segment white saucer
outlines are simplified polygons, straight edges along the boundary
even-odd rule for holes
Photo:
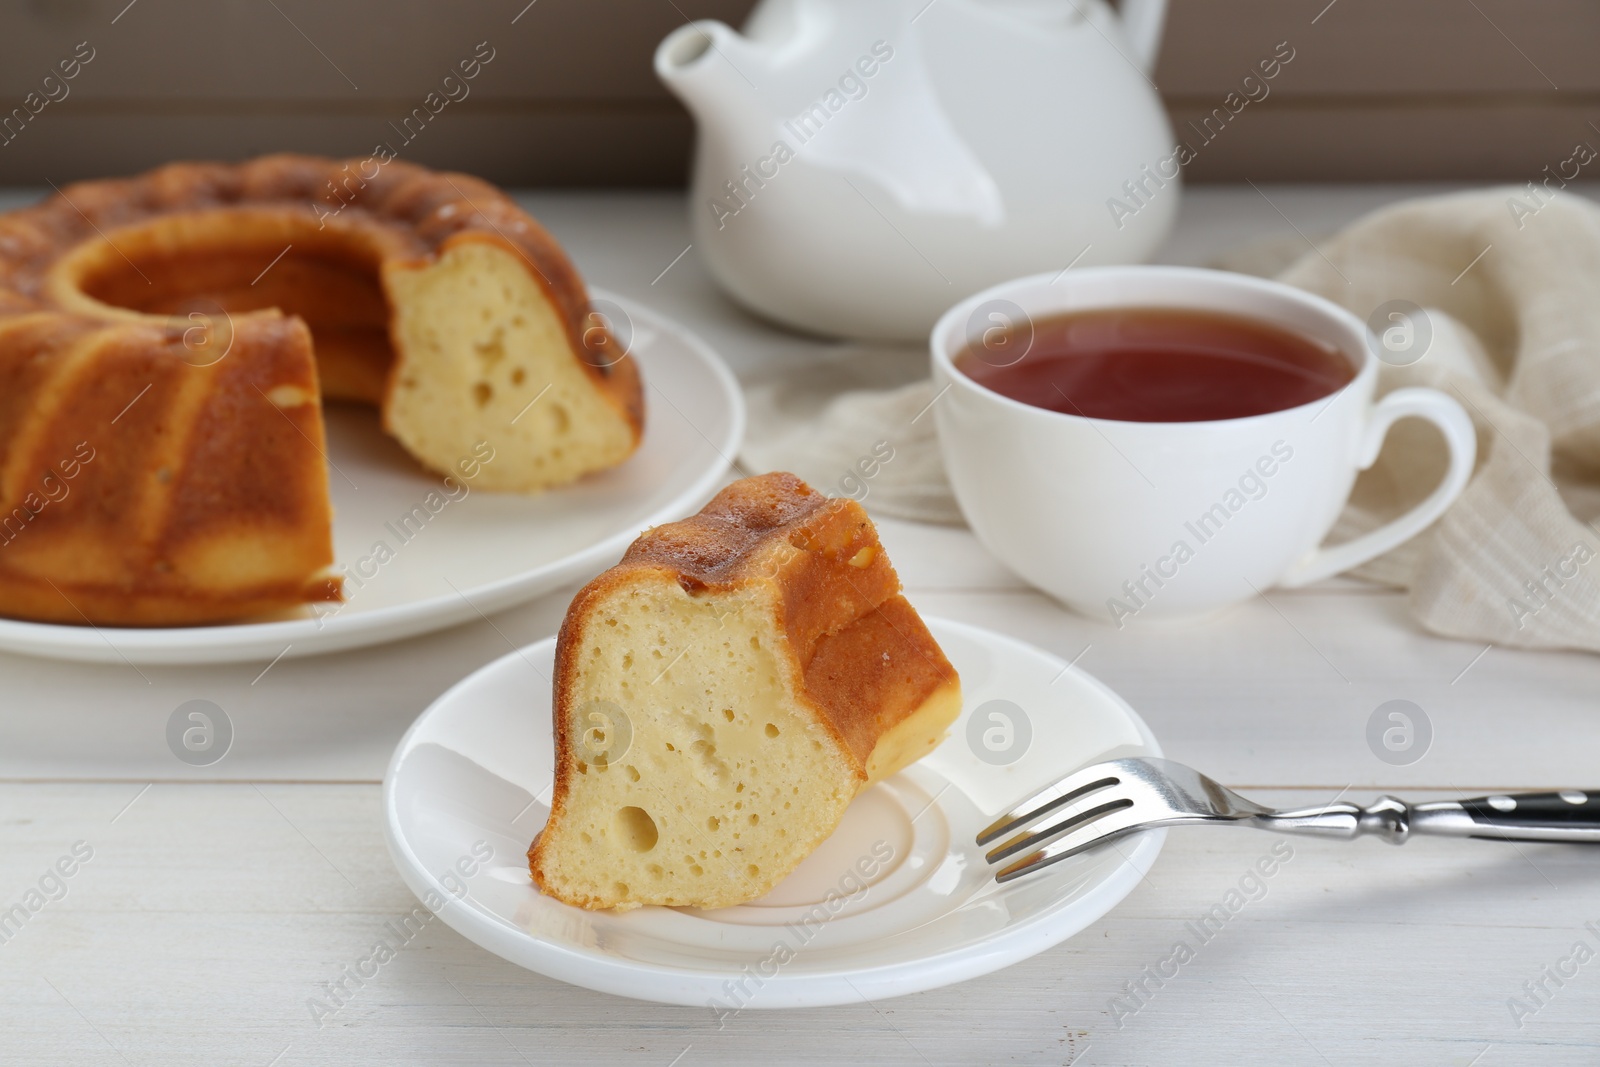
[[[611,293],[592,293],[631,320],[631,354],[638,360],[646,388],[646,431],[639,451],[621,466],[570,486],[533,497],[473,491],[469,482],[418,530],[396,525],[443,482],[422,469],[380,430],[376,411],[332,404],[326,412],[336,564],[366,581],[346,580],[344,604],[297,610],[273,621],[168,629],[99,628],[0,620],[0,649],[76,661],[190,664],[290,658],[364,646],[445,628],[520,603],[611,565],[642,529],[691,514],[716,491],[742,439],[745,416],[740,386],[712,350],[683,326]],[[387,545],[393,557],[380,564],[377,543]]]
[[[416,721],[399,745],[384,781],[385,823],[390,851],[407,885],[459,933],[497,955],[539,973],[590,989],[657,1002],[704,1007],[717,1011],[856,1003],[931,989],[988,973],[1048,949],[1101,917],[1131,891],[1154,862],[1166,831],[1150,831],[1002,886],[995,884],[974,839],[978,830],[1022,796],[1084,763],[1138,754],[1160,755],[1158,744],[1135,712],[1104,684],[1033,646],[971,626],[930,618],[929,627],[961,675],[966,705],[948,740],[921,762],[858,797],[834,835],[769,896],[743,906],[712,911],[647,907],[624,913],[584,911],[543,896],[530,883],[524,852],[547,818],[552,779],[550,684],[553,637],[492,662],[446,692]],[[1012,719],[1009,751],[997,710]],[[1010,709],[995,700],[1022,708],[1027,725]],[[968,739],[975,709],[983,716]]]

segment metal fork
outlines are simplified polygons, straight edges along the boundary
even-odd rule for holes
[[[1365,808],[1346,801],[1293,810],[1276,810],[1248,800],[1189,767],[1163,758],[1126,758],[1088,766],[1032,794],[976,836],[980,847],[1021,829],[985,855],[991,865],[1024,854],[997,872],[996,881],[1003,883],[1140,830],[1163,826],[1216,823],[1250,826],[1285,833],[1345,839],[1371,834],[1401,845],[1412,833],[1515,841],[1600,843],[1600,790],[1568,790],[1410,804],[1387,794]]]

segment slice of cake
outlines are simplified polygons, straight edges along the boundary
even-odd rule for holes
[[[547,895],[588,909],[645,905],[720,907],[752,900],[768,892],[834,831],[855,794],[933,750],[961,709],[957,675],[905,597],[869,518],[857,502],[824,497],[790,474],[778,473],[736,481],[692,518],[650,530],[633,543],[620,564],[591,581],[571,602],[558,639],[554,683],[555,784],[550,819],[528,852],[533,880]]]

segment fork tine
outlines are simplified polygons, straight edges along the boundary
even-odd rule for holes
[[[1083,768],[1037,791],[1023,800],[1012,809],[979,833],[976,840],[978,845],[986,845],[1012,830],[1095,791],[1115,785],[1120,781],[1118,760]]]
[[[1134,800],[1126,797],[1118,797],[1039,829],[1019,833],[986,854],[986,861],[992,864],[1008,858],[1020,852],[1039,848],[1064,835],[1084,828],[1116,812],[1133,806]]]
[[[1124,837],[1147,827],[1149,823],[1136,813],[1124,810],[1123,814],[1079,826],[1066,836],[1001,869],[996,875],[996,882],[1004,883],[1096,847]],[[1133,807],[1130,801],[1125,807]]]

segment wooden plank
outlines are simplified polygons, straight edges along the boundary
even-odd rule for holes
[[[1269,85],[1272,95],[1284,98],[1307,96],[1343,99],[1425,93],[1435,99],[1519,94],[1562,95],[1600,90],[1600,65],[1593,63],[1594,44],[1600,40],[1600,7],[1583,0],[1424,0],[1212,0],[1173,0],[1155,81],[1169,98],[1221,97],[1272,55],[1277,42],[1288,42],[1295,57]]]
[[[385,101],[410,108],[486,41],[495,56],[471,84],[471,99],[667,99],[649,64],[658,40],[688,19],[716,18],[738,24],[754,0],[609,0],[605,4],[567,0],[453,0],[449,5],[410,0],[377,6],[355,0],[277,0],[273,3],[140,2],[112,21],[128,0],[84,0],[69,4],[15,5],[0,18],[0,100],[25,94],[86,39],[96,56],[70,84],[69,99],[135,101],[147,106],[190,101]]]
[[[1593,123],[1600,110],[1584,100],[1558,106],[1487,103],[1416,105],[1307,104],[1269,99],[1261,105],[1248,105],[1206,143],[1196,132],[1207,110],[1182,106],[1174,111],[1174,129],[1199,151],[1184,173],[1194,182],[1280,181],[1301,182],[1462,180],[1506,181],[1518,184],[1542,179],[1545,166],[1554,168],[1571,158],[1580,141],[1600,150],[1600,132]],[[1600,174],[1593,163],[1580,177],[1592,180]]]
[[[693,125],[649,69],[655,43],[686,17],[714,17],[738,24],[752,0],[614,1],[604,6],[573,0],[475,0],[443,7],[410,0],[373,19],[370,7],[345,0],[267,4],[125,4],[123,0],[83,0],[77,4],[28,6],[6,14],[0,39],[0,106],[14,108],[86,40],[95,57],[0,155],[0,182],[37,183],[136,170],[175,158],[236,158],[276,148],[339,154],[364,152],[441,87],[443,77],[487,44],[494,57],[413,149],[418,161],[469,170],[509,184],[676,186],[686,177]],[[1600,8],[1583,0],[1485,0],[1465,8],[1456,0],[1421,0],[1400,6],[1379,0],[1177,0],[1156,77],[1178,125],[1211,112],[1284,40],[1295,52],[1258,102],[1187,170],[1190,181],[1524,179],[1566,156],[1600,106],[1600,68],[1589,55],[1600,36]]]
[[[1001,972],[941,990],[837,1008],[739,1013],[721,1027],[708,1009],[660,1006],[594,993],[526,972],[481,950],[433,919],[319,1028],[307,1002],[369,952],[385,926],[417,906],[388,863],[377,786],[158,785],[124,810],[134,790],[124,785],[0,785],[0,898],[9,906],[79,839],[94,849],[61,898],[46,905],[0,951],[0,1024],[7,1061],[41,1065],[124,1062],[203,1067],[219,1064],[572,1063],[700,1064],[795,1063],[974,1064],[1315,1063],[1590,1064],[1596,1060],[1600,985],[1591,960],[1518,1028],[1506,1005],[1582,939],[1595,948],[1594,865],[1584,849],[1418,840],[1398,849],[1379,842],[1291,841],[1292,854],[1207,942],[1189,925],[1233,891],[1280,837],[1248,831],[1172,831],[1158,865],[1121,906],[1065,943]],[[1128,1012],[1112,1002],[1185,941],[1194,957]],[[1260,797],[1283,805],[1325,802],[1324,792],[1292,789]],[[520,867],[520,857],[496,857],[495,866]]]
[[[0,38],[0,95],[20,95],[31,89],[84,39],[96,53],[71,91],[82,99],[159,101],[411,99],[427,91],[485,40],[497,53],[473,93],[495,98],[550,99],[665,98],[648,64],[657,41],[686,19],[708,17],[739,25],[754,0],[685,0],[673,6],[648,0],[610,0],[604,5],[572,0],[465,0],[445,6],[412,1],[388,5],[382,18],[353,0],[282,0],[277,4],[139,3],[123,13],[127,0],[87,0],[74,4],[30,5],[6,13],[6,34]],[[1172,97],[1221,95],[1285,40],[1297,51],[1273,90],[1286,95],[1479,94],[1597,90],[1600,76],[1590,53],[1600,34],[1600,9],[1582,0],[1479,0],[1475,9],[1456,0],[1335,0],[1174,0],[1156,82]],[[182,62],[152,62],[152,57],[177,55]]]
[[[241,160],[272,151],[296,151],[337,156],[368,156],[381,140],[409,162],[472,173],[503,185],[572,186],[681,186],[688,171],[692,122],[670,101],[499,111],[474,107],[470,99],[459,111],[445,110],[407,141],[397,126],[404,113],[382,109],[358,114],[242,113],[197,116],[96,114],[88,110],[44,111],[0,151],[0,183],[39,185],[131,173],[181,159]]]
[[[241,159],[265,152],[289,150],[334,155],[366,155],[383,138],[400,149],[400,159],[475,173],[503,185],[562,187],[671,187],[681,185],[688,171],[694,124],[671,102],[490,110],[468,105],[443,113],[408,143],[396,132],[400,110],[324,115],[272,111],[198,116],[94,114],[89,109],[43,113],[0,153],[0,182],[34,185],[129,173],[184,158]],[[1329,106],[1273,99],[1245,108],[1207,142],[1196,131],[1210,109],[1183,105],[1173,113],[1175,132],[1199,150],[1184,174],[1189,182],[1296,182],[1472,180],[1526,182],[1570,157],[1579,141],[1600,148],[1600,135],[1591,124],[1600,108],[1581,102],[1556,107],[1490,104],[1463,106]]]
[[[1380,790],[1394,784],[1408,787],[1492,791],[1583,784],[1594,776],[1593,745],[1508,744],[1507,708],[1517,708],[1517,736],[1537,738],[1600,738],[1592,694],[1600,691],[1600,658],[1581,653],[1511,651],[1419,632],[1398,595],[1274,591],[1205,624],[1130,625],[1122,631],[1063,611],[1040,594],[928,593],[911,596],[920,610],[1009,633],[1077,664],[1118,692],[1146,719],[1170,755],[1231,784],[1322,784],[1334,789]],[[1409,766],[1392,767],[1368,746],[1366,728],[1377,708],[1393,699],[1414,702],[1432,724],[1431,747]]]
[[[1600,690],[1600,658],[1585,654],[1509,651],[1420,633],[1397,594],[1373,591],[1273,592],[1206,624],[1116,628],[1069,613],[1034,591],[926,591],[912,588],[910,598],[924,612],[994,629],[1045,648],[1106,682],[1145,717],[1170,754],[1232,784],[1317,785],[1375,791],[1389,786],[1487,791],[1556,786],[1593,787],[1593,743],[1505,745],[1507,708],[1517,707],[1517,736],[1583,739],[1597,736],[1592,694]],[[140,669],[148,684],[125,665],[72,665],[0,655],[8,687],[7,715],[0,722],[0,779],[113,778],[132,782],[218,780],[379,780],[401,733],[438,694],[478,666],[555,632],[571,590],[479,623],[378,649],[279,662],[262,678],[260,664]],[[166,749],[165,723],[175,707],[198,696],[216,702],[231,717],[234,747],[221,762],[201,769],[182,764]],[[1416,703],[1432,723],[1431,748],[1415,763],[1397,769],[1368,748],[1366,724],[1380,705],[1398,698]]]

